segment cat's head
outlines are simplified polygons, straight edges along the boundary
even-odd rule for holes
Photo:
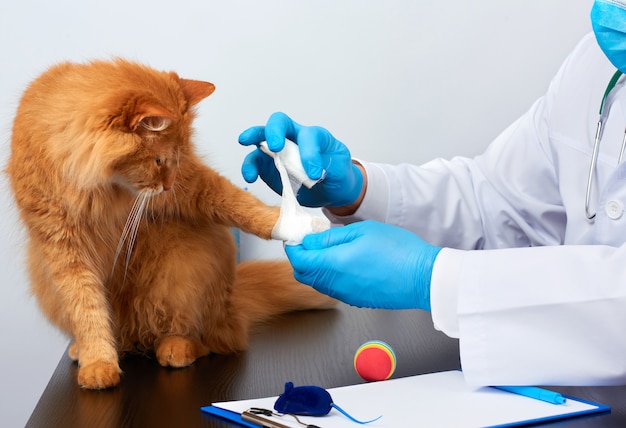
[[[57,90],[52,98],[61,98],[62,102],[55,103],[56,114],[65,124],[60,128],[63,134],[60,139],[53,136],[52,150],[63,158],[65,176],[79,185],[89,187],[111,184],[120,185],[134,193],[145,192],[155,194],[168,190],[173,186],[179,163],[191,149],[192,120],[194,116],[193,107],[200,101],[211,94],[215,88],[211,83],[180,78],[176,73],[158,71],[140,64],[119,59],[112,61],[99,61],[83,64],[64,64],[49,71],[49,78],[54,80]]]

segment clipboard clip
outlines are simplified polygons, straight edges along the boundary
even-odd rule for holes
[[[253,407],[249,409],[246,411],[256,415],[272,416],[275,413],[270,410],[261,408]]]

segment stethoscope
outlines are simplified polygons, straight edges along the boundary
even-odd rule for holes
[[[585,199],[585,217],[591,222],[593,222],[597,212],[590,213],[590,205],[591,191],[594,173],[596,167],[599,150],[600,142],[602,138],[603,130],[603,126],[609,115],[611,107],[618,89],[624,85],[626,79],[620,79],[624,73],[618,70],[612,77],[605,91],[601,102],[594,143],[587,183]],[[621,148],[618,159],[618,166],[621,162],[626,148],[626,130],[625,130]]]

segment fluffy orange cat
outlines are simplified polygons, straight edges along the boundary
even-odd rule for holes
[[[125,352],[154,352],[161,366],[183,367],[210,353],[228,353],[245,349],[251,325],[285,311],[330,307],[334,301],[295,281],[288,262],[246,262],[236,265],[236,249],[229,227],[235,227],[268,240],[279,215],[278,207],[269,207],[201,162],[194,152],[191,139],[195,105],[215,90],[211,83],[181,78],[177,75],[119,59],[81,64],[65,63],[49,68],[26,89],[13,122],[12,151],[7,170],[20,213],[28,233],[28,264],[32,290],[46,316],[73,339],[68,354],[79,363],[78,382],[83,388],[98,389],[114,386],[120,382],[119,355]]]

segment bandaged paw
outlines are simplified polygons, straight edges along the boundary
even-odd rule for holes
[[[300,206],[296,198],[296,194],[302,185],[310,188],[318,182],[308,177],[302,166],[298,148],[296,144],[286,140],[284,149],[277,153],[270,151],[265,142],[260,144],[260,149],[273,158],[276,167],[280,175],[283,186],[282,198],[279,218],[272,231],[272,238],[284,241],[287,245],[295,245],[301,243],[305,235],[312,233],[321,232],[330,228],[330,223],[328,219],[322,216],[314,216]]]
[[[307,234],[321,232],[330,228],[330,222],[325,217],[313,216],[302,210],[294,215],[285,215],[282,205],[279,219],[272,230],[272,238],[284,241],[288,245],[296,245],[301,243],[303,239]]]

